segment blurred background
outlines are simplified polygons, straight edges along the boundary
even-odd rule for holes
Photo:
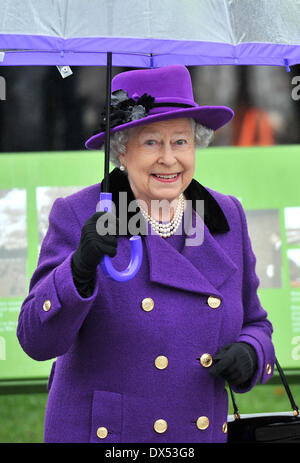
[[[9,67],[1,66],[1,75],[6,80],[6,101],[0,101],[0,152],[7,152],[74,150],[84,149],[84,142],[98,129],[100,113],[105,101],[105,67],[88,66],[72,68],[73,74],[63,79],[55,66],[31,66]],[[235,122],[218,131],[213,145],[219,146],[223,145],[244,146],[300,143],[299,123],[300,107],[298,100],[292,99],[292,92],[296,87],[291,80],[300,74],[300,65],[291,67],[288,73],[285,67],[245,66],[197,66],[189,68],[193,83],[195,99],[201,105],[228,105],[235,111]],[[129,69],[113,67],[113,75]]]
[[[63,79],[55,66],[8,67],[2,66],[1,73],[6,83],[6,100],[0,101],[0,153],[15,153],[83,150],[85,141],[98,130],[100,114],[104,105],[105,97],[105,67],[72,67],[73,74]],[[288,73],[285,67],[243,66],[197,66],[189,68],[192,78],[195,98],[199,105],[223,105],[231,107],[235,113],[234,121],[218,131],[211,146],[259,146],[300,144],[299,122],[300,118],[300,104],[294,91],[294,99],[291,94],[295,88],[294,77],[300,76],[300,65],[291,67]],[[44,389],[23,391],[17,388],[6,390],[0,388],[0,413],[1,417],[0,442],[43,442],[43,424],[47,393]],[[274,382],[267,386],[257,386],[255,390],[238,398],[240,408],[245,414],[266,411],[286,411],[291,409],[282,386]],[[293,388],[296,403],[300,404],[300,386],[295,379]],[[113,75],[129,69],[121,68],[113,68]]]

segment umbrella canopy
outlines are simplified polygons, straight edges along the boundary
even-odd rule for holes
[[[51,0],[0,0],[1,17],[0,22],[0,57],[2,65],[106,65],[106,51],[112,52],[112,65],[124,67],[159,67],[169,64],[200,65],[269,65],[288,66],[300,63],[300,2],[296,0],[262,0],[255,2],[251,0],[149,0],[145,1],[127,0]]]

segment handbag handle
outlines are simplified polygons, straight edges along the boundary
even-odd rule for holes
[[[293,412],[294,417],[299,415],[299,410],[297,405],[296,404],[290,389],[285,375],[279,363],[277,358],[275,358],[275,364],[280,376],[282,382],[289,399]],[[230,393],[233,406],[234,414],[234,419],[236,420],[240,419],[240,416],[238,407],[232,390],[230,386],[231,385],[228,385]]]

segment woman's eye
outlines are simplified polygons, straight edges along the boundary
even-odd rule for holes
[[[176,144],[179,145],[183,145],[187,143],[188,142],[184,139],[178,139],[180,140],[176,140]]]
[[[146,140],[146,142],[145,143],[149,146],[153,146],[154,144],[155,146],[156,140],[148,139],[150,140]]]

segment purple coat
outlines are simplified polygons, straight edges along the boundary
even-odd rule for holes
[[[87,300],[81,297],[74,286],[71,270],[71,257],[79,242],[83,223],[94,213],[101,185],[93,185],[64,199],[58,198],[53,205],[49,218],[49,229],[43,242],[37,268],[32,277],[28,296],[23,303],[19,318],[17,334],[22,348],[32,358],[41,361],[57,357],[51,372],[49,383],[50,388],[45,421],[45,442],[94,442],[105,443],[134,442],[167,443],[226,442],[228,400],[224,379],[212,378],[209,373],[210,359],[221,347],[233,342],[244,341],[255,347],[258,358],[258,371],[247,391],[258,382],[264,383],[272,376],[274,363],[274,350],[271,339],[272,327],[257,295],[258,279],[255,273],[255,257],[251,248],[244,211],[237,198],[205,188],[193,180],[188,196],[193,199],[203,197],[205,210],[205,232],[203,244],[197,247],[185,246],[181,252],[161,237],[150,235],[143,238],[143,263],[135,279],[122,283],[105,278],[99,265],[94,293]],[[115,267],[121,270],[127,267],[129,260],[129,241],[127,235],[119,238]],[[111,189],[117,190],[112,174]],[[246,389],[232,388],[237,392],[246,392]],[[216,308],[210,301],[221,303]]]

